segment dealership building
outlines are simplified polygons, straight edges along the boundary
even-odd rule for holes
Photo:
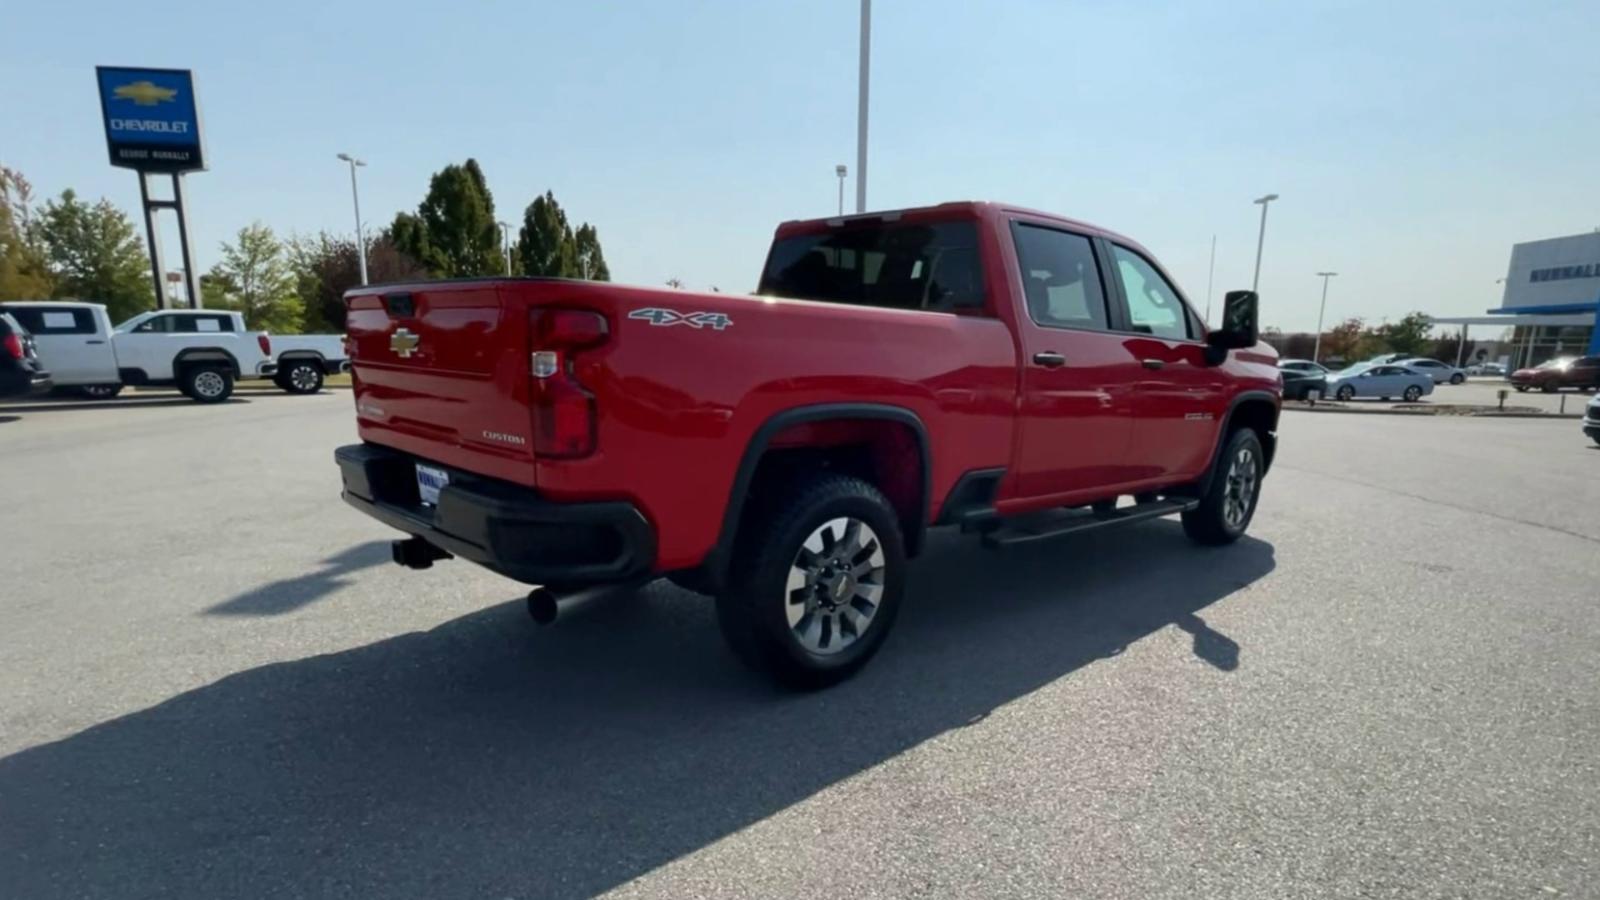
[[[1600,230],[1588,233],[1516,244],[1512,249],[1500,307],[1486,311],[1484,316],[1433,319],[1438,325],[1461,325],[1464,330],[1484,326],[1513,329],[1509,346],[1512,351],[1509,362],[1516,367],[1533,365],[1558,356],[1600,354]]]

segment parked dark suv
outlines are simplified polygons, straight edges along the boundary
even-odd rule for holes
[[[0,398],[39,393],[49,390],[51,384],[50,377],[39,361],[31,334],[25,329],[10,314],[0,313]]]
[[[1588,391],[1600,388],[1600,356],[1591,355],[1582,357],[1559,357],[1545,362],[1536,367],[1515,370],[1510,377],[1510,382],[1516,390],[1524,392],[1530,389],[1552,392],[1568,387]]]

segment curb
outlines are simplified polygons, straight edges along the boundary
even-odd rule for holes
[[[1285,404],[1281,410],[1311,413],[1369,415],[1403,416],[1458,419],[1507,418],[1561,420],[1582,420],[1584,416],[1580,413],[1507,412],[1487,411],[1479,413],[1461,414],[1409,409],[1379,408],[1364,408],[1292,406]]]

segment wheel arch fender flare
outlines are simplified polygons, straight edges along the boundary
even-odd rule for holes
[[[1268,429],[1262,440],[1265,457],[1263,464],[1263,475],[1270,467],[1275,449],[1273,438],[1281,411],[1280,397],[1271,392],[1260,390],[1247,390],[1233,397],[1223,418],[1211,451],[1210,461],[1198,486],[1198,492],[1203,497],[1216,474],[1223,446],[1234,429],[1234,421],[1239,410],[1252,403],[1256,409],[1263,405],[1270,406],[1271,410]]]
[[[236,379],[242,376],[242,370],[236,357],[226,349],[218,347],[185,348],[175,356],[173,362],[173,376],[177,378],[181,370],[192,363],[223,362],[227,364]]]
[[[755,431],[745,446],[731,486],[717,540],[701,567],[709,576],[712,584],[720,587],[724,582],[748,496],[757,469],[773,438],[783,430],[795,425],[827,420],[868,420],[887,421],[907,426],[914,436],[920,459],[920,493],[913,520],[909,522],[905,539],[908,555],[913,555],[921,546],[926,532],[931,491],[932,466],[931,449],[927,429],[920,417],[908,408],[887,404],[865,403],[827,403],[789,408],[772,414]]]

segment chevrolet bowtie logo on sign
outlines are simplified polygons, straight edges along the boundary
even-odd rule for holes
[[[114,88],[113,96],[121,100],[128,100],[139,106],[155,106],[162,102],[173,102],[178,90],[159,87],[146,79]]]
[[[409,358],[415,353],[420,341],[419,336],[405,328],[399,328],[391,336],[389,342],[390,349],[402,358]]]
[[[101,66],[96,71],[108,150],[112,165],[148,172],[174,173],[203,170],[205,166],[201,121],[192,74],[186,70],[113,67]]]

